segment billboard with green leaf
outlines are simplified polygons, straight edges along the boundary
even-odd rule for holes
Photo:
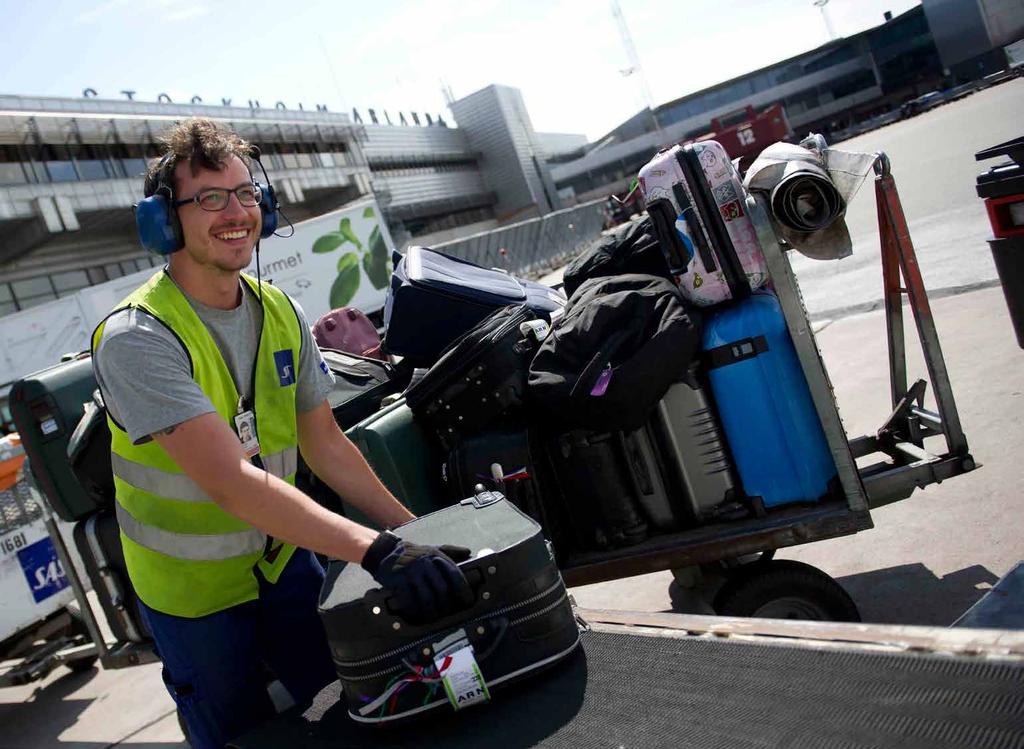
[[[369,200],[296,224],[294,234],[289,237],[273,237],[261,243],[260,266],[263,278],[270,280],[300,302],[310,322],[331,309],[352,305],[368,313],[378,310],[383,306],[391,271],[391,240],[376,204]],[[247,271],[252,275],[256,273],[255,262]],[[285,226],[280,233],[288,233]]]

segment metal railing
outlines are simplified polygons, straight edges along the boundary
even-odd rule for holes
[[[538,276],[557,266],[600,236],[605,221],[604,199],[551,213],[544,216],[432,246],[435,250],[487,267],[500,267],[518,275]]]

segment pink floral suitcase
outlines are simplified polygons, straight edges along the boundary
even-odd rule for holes
[[[685,296],[696,305],[707,306],[744,297],[767,282],[768,272],[756,233],[746,213],[744,191],[740,177],[722,146],[714,141],[704,141],[660,151],[639,173],[639,183],[660,244]]]

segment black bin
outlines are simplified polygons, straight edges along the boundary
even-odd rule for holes
[[[1010,159],[992,167],[977,177],[977,193],[985,202],[994,236],[989,241],[1019,346],[1024,349],[1024,136],[978,152],[975,156],[978,161],[1004,156]]]

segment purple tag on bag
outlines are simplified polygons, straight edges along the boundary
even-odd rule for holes
[[[613,370],[609,365],[601,372],[590,393],[590,395],[599,397],[605,395],[612,377]]]

